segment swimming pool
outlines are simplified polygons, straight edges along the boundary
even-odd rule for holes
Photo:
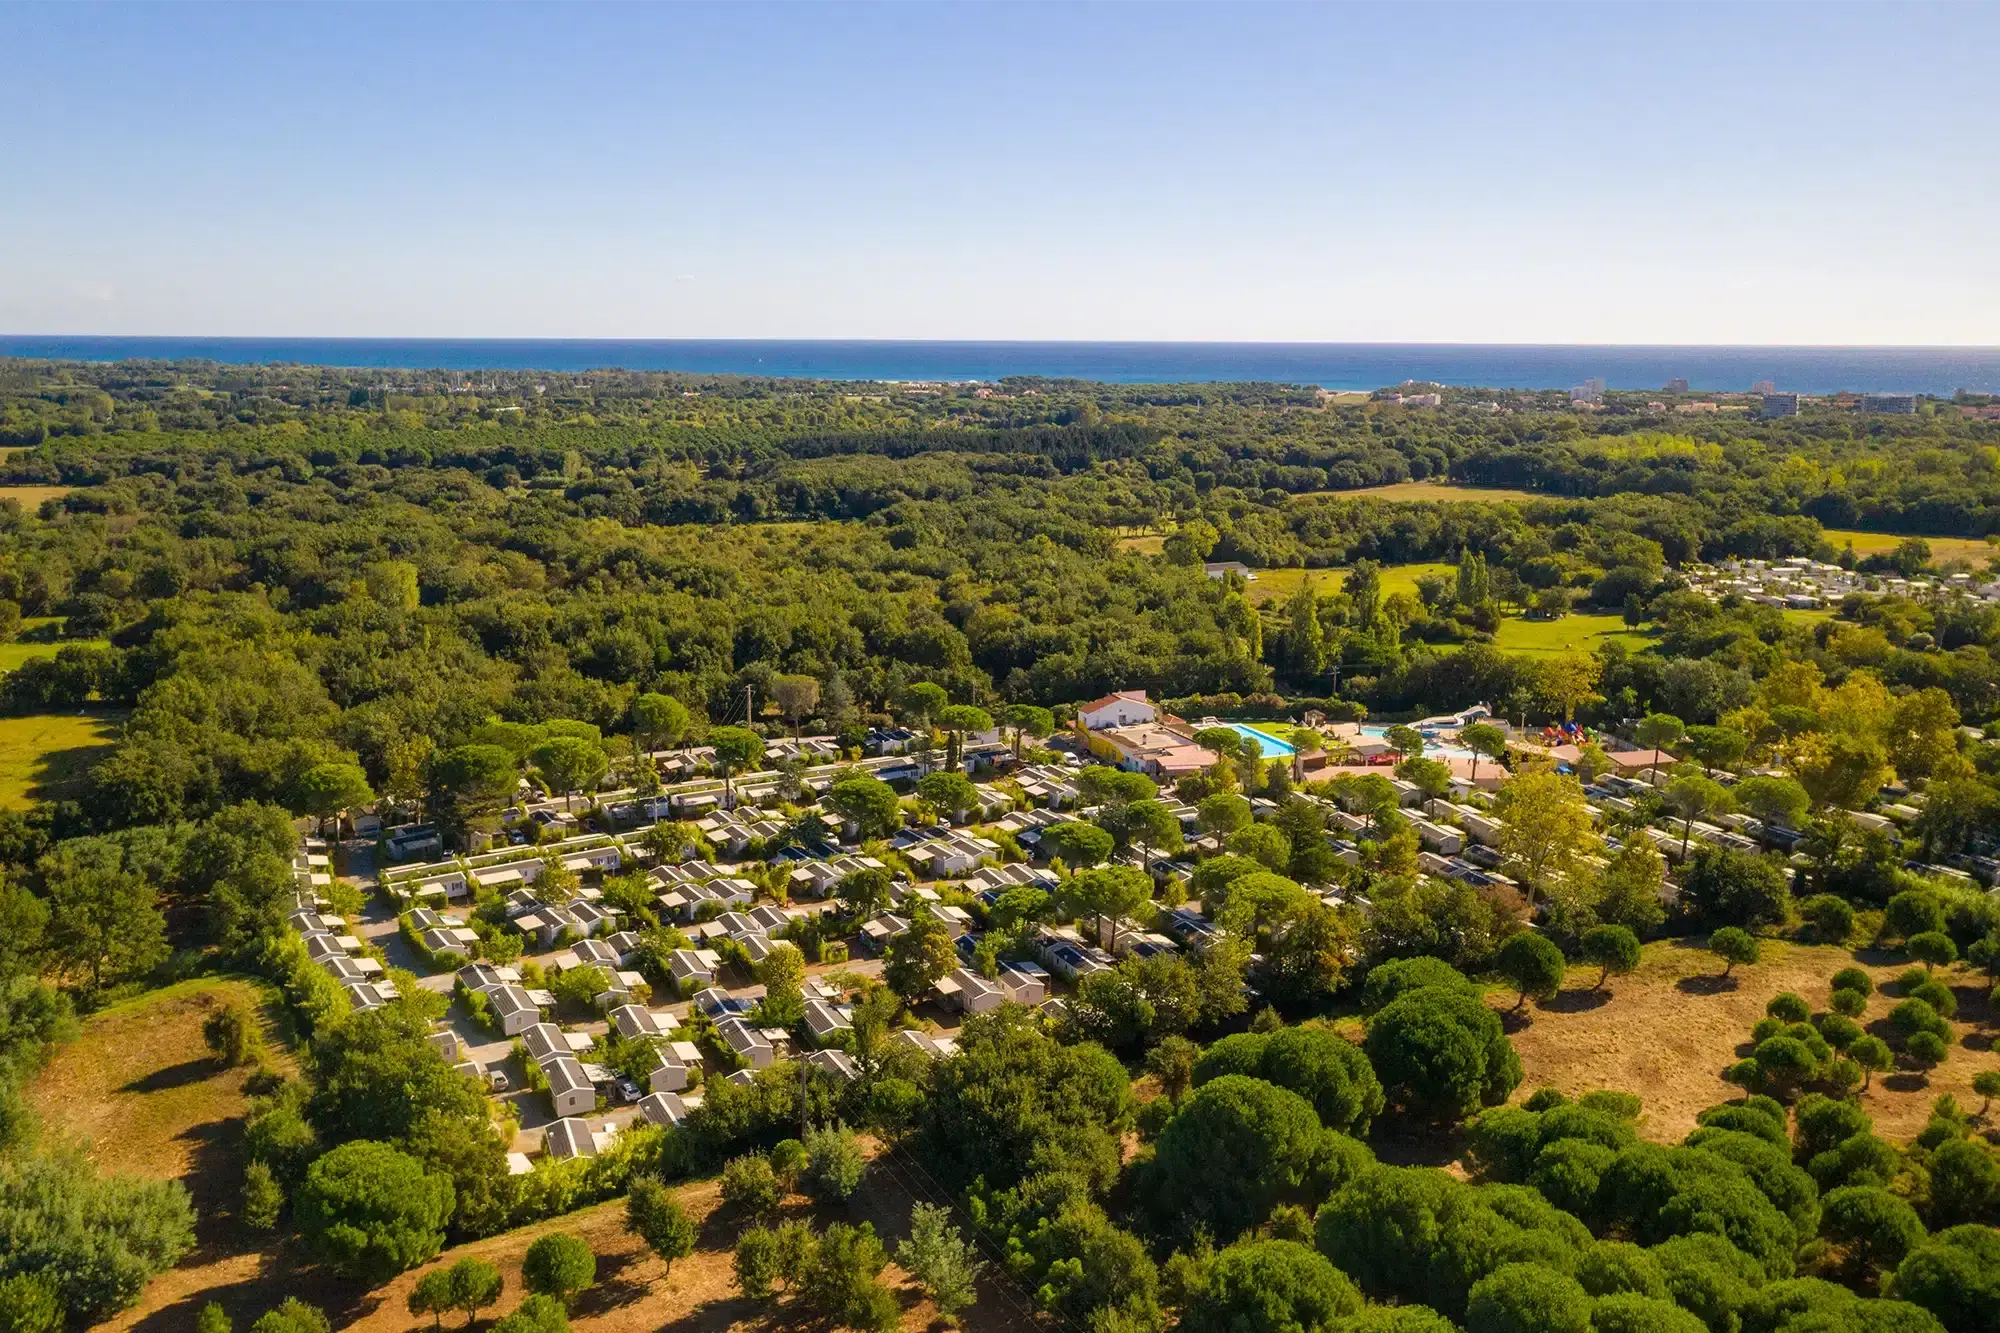
[[[1240,735],[1258,741],[1263,757],[1288,757],[1297,753],[1296,748],[1288,742],[1274,735],[1240,723],[1231,722],[1223,724]]]
[[[1473,750],[1448,742],[1437,736],[1427,736],[1423,753],[1426,758],[1457,759],[1471,759],[1475,757]],[[1362,735],[1377,739],[1385,738],[1388,727],[1384,725],[1365,725],[1361,727]]]

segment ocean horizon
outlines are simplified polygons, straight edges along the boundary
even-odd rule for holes
[[[0,335],[0,357],[101,362],[206,360],[228,364],[292,364],[366,369],[571,372],[614,369],[815,380],[993,382],[1010,377],[1038,376],[1120,383],[1270,382],[1369,391],[1410,381],[1501,389],[1564,389],[1595,378],[1618,390],[1660,390],[1671,380],[1686,379],[1694,392],[1744,392],[1760,381],[1798,393],[1897,392],[1948,396],[1959,390],[2000,393],[2000,347],[1836,347],[1510,344],[640,339],[497,339]]]

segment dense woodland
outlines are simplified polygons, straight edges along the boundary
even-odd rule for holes
[[[1566,955],[1613,966],[1606,935],[1807,930],[1859,910],[1896,946],[2000,961],[1994,900],[1904,867],[1990,849],[2000,812],[2000,684],[2000,610],[1971,600],[1857,599],[1817,624],[1690,592],[1680,568],[1729,556],[1811,556],[1911,575],[1935,565],[1919,542],[1860,561],[1823,527],[1944,536],[2000,535],[2000,426],[1930,402],[1917,417],[1658,415],[1637,400],[1581,413],[1545,394],[1451,394],[1443,410],[1337,404],[1285,385],[845,386],[631,374],[448,376],[303,367],[0,364],[0,483],[74,488],[31,509],[0,499],[0,628],[61,643],[0,680],[12,712],[118,710],[119,740],[76,791],[0,817],[0,1073],[0,1308],[56,1301],[75,1323],[119,1309],[190,1244],[186,1198],[38,1149],[18,1089],[84,1010],[173,976],[238,967],[284,986],[308,1035],[307,1074],[275,1089],[251,1126],[250,1151],[294,1230],[373,1281],[429,1259],[440,1245],[729,1162],[790,1139],[804,1094],[936,1173],[1053,1322],[1101,1333],[1435,1329],[1709,1332],[2000,1328],[2000,1167],[1965,1107],[1943,1106],[1917,1144],[1889,1144],[1845,1096],[1869,1070],[1831,1014],[1774,1010],[1734,1101],[1675,1148],[1638,1141],[1639,1089],[1515,1103],[1521,1065],[1468,975],[1518,979],[1524,999]],[[871,723],[943,724],[941,702],[1006,720],[1135,687],[1203,712],[1395,717],[1483,701],[1529,721],[1640,722],[1710,770],[1783,769],[1740,798],[1809,831],[1807,871],[1747,853],[1695,857],[1672,915],[1658,905],[1659,855],[1582,870],[1574,803],[1552,774],[1519,779],[1520,857],[1563,855],[1533,896],[1541,931],[1472,891],[1415,876],[1415,838],[1383,809],[1361,866],[1326,855],[1322,816],[1254,758],[1189,785],[1184,798],[1264,796],[1278,809],[1196,870],[1194,889],[1242,943],[1213,963],[1121,969],[1053,1027],[1013,1009],[966,1024],[959,1058],[924,1067],[864,1048],[863,1080],[805,1092],[788,1076],[715,1087],[684,1133],[644,1136],[576,1175],[524,1187],[508,1176],[481,1097],[425,1045],[421,1003],[345,1015],[286,931],[297,820],[379,798],[475,835],[551,736],[586,737],[615,763],[650,729],[647,699],[678,700],[677,739],[805,728],[856,746]],[[752,1228],[745,1284],[847,1328],[883,1328],[866,1239]],[[1653,646],[1526,657],[1493,646],[1501,615],[1616,611]],[[1463,1133],[1471,1180],[1376,1162],[1367,1135],[1379,1119]],[[369,1243],[334,1238],[340,1175],[401,1182],[413,1205]],[[1262,606],[1202,561],[1345,569],[1343,582]],[[1520,488],[1533,500],[1450,504],[1344,499],[1337,492],[1413,479]],[[1845,824],[1892,782],[1927,796],[1904,843]],[[1637,818],[1722,808],[1693,772]],[[1455,570],[1384,596],[1378,566],[1422,560]],[[1301,895],[1339,884],[1374,904],[1366,918]],[[1090,915],[1086,891],[1009,912]],[[1365,1046],[1320,1020],[1366,1015]],[[1141,818],[1100,820],[1122,849]],[[1163,1095],[1135,1102],[1132,1076],[1150,1072]]]

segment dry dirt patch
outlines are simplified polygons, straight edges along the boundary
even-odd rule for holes
[[[1525,1071],[1518,1099],[1545,1085],[1573,1096],[1598,1087],[1632,1091],[1645,1100],[1641,1134],[1659,1141],[1676,1141],[1689,1131],[1699,1110],[1742,1094],[1721,1078],[1773,996],[1786,989],[1802,995],[1817,1013],[1826,1010],[1831,975],[1844,966],[1861,965],[1878,983],[1862,1022],[1870,1026],[1885,1018],[1897,999],[1880,990],[1909,964],[1833,947],[1763,941],[1764,962],[1735,969],[1729,984],[1719,984],[1720,962],[1695,939],[1649,944],[1639,971],[1607,984],[1608,999],[1588,992],[1597,970],[1581,965],[1571,968],[1566,990],[1546,1007],[1529,1006],[1511,1035]],[[1909,1072],[1878,1076],[1860,1101],[1886,1137],[1904,1141],[1922,1129],[1936,1096],[1952,1092],[1969,1109],[1981,1103],[1970,1087],[1977,1071],[2000,1066],[1990,1040],[1987,1005],[1973,975],[1960,968],[1946,979],[1956,987],[1961,1007],[1951,1059],[1924,1078]],[[1503,988],[1488,992],[1488,1002],[1500,1010],[1512,1009],[1515,997]]]

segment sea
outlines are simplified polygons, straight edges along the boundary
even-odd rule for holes
[[[1767,381],[1780,391],[1818,395],[1846,391],[1932,394],[2000,392],[2000,347],[1850,347],[1181,342],[1046,342],[1004,341],[448,339],[59,336],[0,334],[0,358],[202,361],[444,371],[515,370],[558,372],[615,369],[844,381],[919,382],[996,382],[1008,377],[1037,376],[1117,383],[1268,382],[1367,391],[1411,381],[1504,389],[1565,389],[1599,378],[1612,390],[1658,390],[1683,378],[1694,391],[1741,392]]]

